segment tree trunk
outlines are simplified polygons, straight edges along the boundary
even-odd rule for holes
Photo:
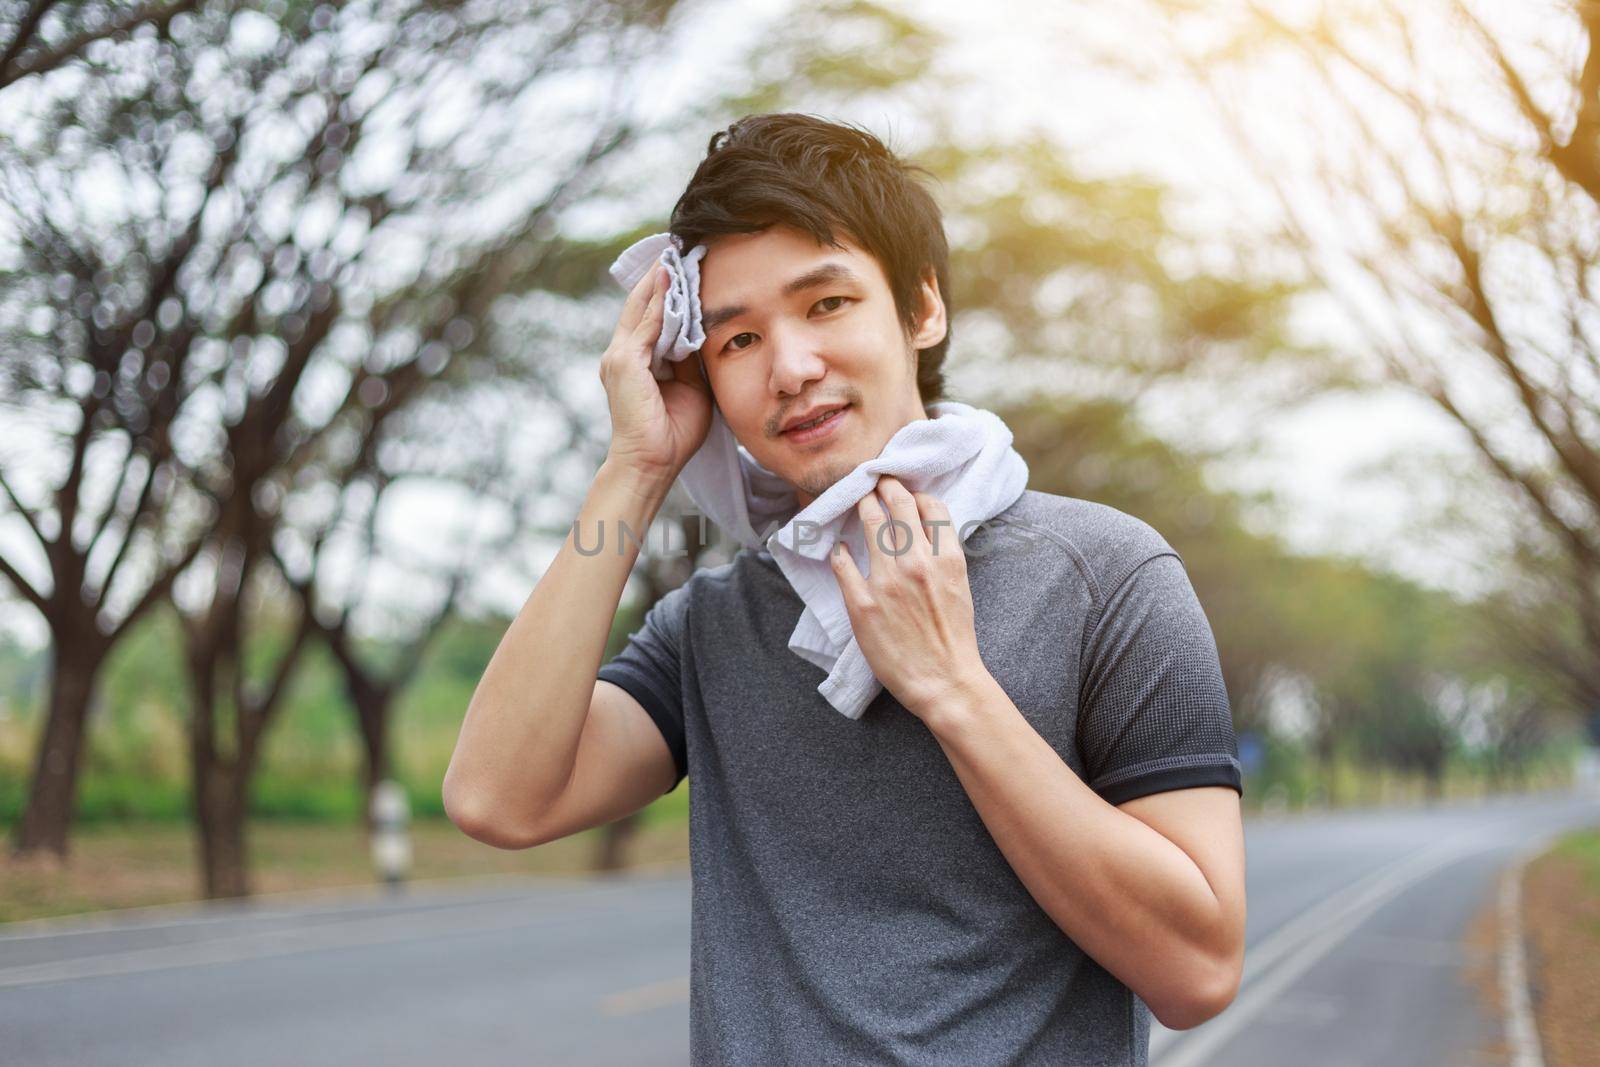
[[[192,798],[202,891],[207,899],[246,897],[250,892],[246,839],[249,788],[255,760],[255,733],[243,719],[248,710],[237,706],[232,672],[241,669],[238,658],[228,653],[238,639],[233,625],[225,624],[208,631],[205,640],[199,642],[191,631],[189,650],[193,706],[189,740],[192,781]]]
[[[56,639],[48,708],[39,744],[27,804],[14,836],[13,851],[18,857],[51,853],[64,862],[69,854],[69,835],[75,808],[75,797],[91,701],[103,658],[97,654],[86,654],[71,649],[73,642]]]
[[[194,800],[200,865],[205,896],[212,899],[244,897],[250,893],[246,840],[249,772],[241,760],[196,760],[195,767]]]
[[[612,822],[602,828],[595,857],[594,869],[598,872],[615,872],[624,868],[626,860],[626,846],[638,830],[640,817],[637,812]]]
[[[1319,760],[1320,777],[1323,783],[1323,794],[1324,806],[1329,809],[1338,807],[1337,769],[1336,760],[1332,753],[1325,753]]]
[[[374,687],[369,689],[353,685],[348,688],[355,705],[364,751],[364,819],[369,832],[375,829],[372,816],[372,798],[378,783],[390,775],[387,735],[392,692]]]
[[[1445,767],[1441,765],[1430,765],[1427,769],[1425,779],[1425,797],[1430,804],[1440,803],[1444,796],[1444,787]]]

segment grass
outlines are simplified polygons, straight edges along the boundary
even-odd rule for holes
[[[1570,834],[1559,841],[1553,851],[1554,855],[1570,862],[1580,871],[1591,894],[1600,898],[1600,828]]]

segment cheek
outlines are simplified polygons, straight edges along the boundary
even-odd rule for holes
[[[709,376],[717,402],[730,426],[741,431],[760,427],[765,415],[763,382],[746,367],[726,366]]]
[[[883,359],[884,353],[900,353],[906,345],[906,337],[897,331],[892,321],[875,321],[869,325],[864,323],[853,327],[847,334],[839,337],[838,360],[841,367],[847,366],[852,373],[873,376],[886,372],[891,362]]]

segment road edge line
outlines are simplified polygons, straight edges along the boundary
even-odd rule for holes
[[[1524,872],[1529,862],[1548,847],[1548,842],[1542,842],[1518,855],[1502,874],[1499,900],[1500,922],[1499,977],[1512,1067],[1545,1067],[1529,988],[1522,916],[1521,889]]]

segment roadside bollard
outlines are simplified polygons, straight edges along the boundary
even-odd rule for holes
[[[412,850],[408,832],[409,806],[404,788],[396,781],[386,778],[375,786],[371,801],[372,830],[371,843],[373,861],[380,878],[392,889],[398,889],[408,874],[412,858]]]

